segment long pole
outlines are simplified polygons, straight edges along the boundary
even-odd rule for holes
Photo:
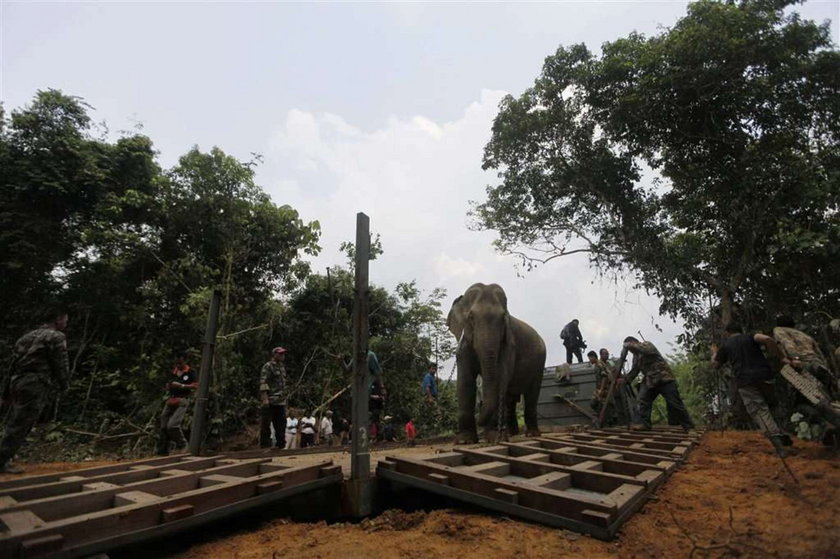
[[[193,422],[190,436],[189,449],[190,454],[199,455],[206,422],[212,364],[216,340],[218,321],[220,312],[221,294],[220,290],[214,290],[212,294],[207,325],[202,353],[199,376],[199,383],[194,407]]]
[[[363,213],[358,213],[356,228],[355,293],[353,313],[353,336],[352,423],[353,433],[351,449],[351,479],[353,512],[356,517],[368,516],[371,512],[370,460],[368,431],[369,411],[368,328],[369,298],[369,260],[370,248],[369,217]]]

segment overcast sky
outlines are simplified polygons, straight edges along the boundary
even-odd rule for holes
[[[616,352],[624,336],[640,332],[666,352],[681,326],[658,314],[658,299],[632,289],[631,283],[601,284],[582,255],[559,259],[519,277],[513,260],[492,250],[493,233],[467,230],[469,200],[483,200],[485,187],[496,177],[481,170],[481,157],[500,98],[507,93],[518,95],[533,83],[545,58],[562,45],[584,42],[592,49],[635,30],[649,35],[669,26],[685,13],[684,2],[560,2],[548,4],[460,4],[100,3],[0,2],[0,96],[7,110],[27,104],[38,89],[55,88],[84,98],[113,132],[139,127],[154,140],[163,165],[170,166],[194,144],[207,151],[214,145],[244,160],[255,152],[265,156],[256,178],[277,204],[293,205],[305,219],[321,221],[323,254],[315,260],[316,270],[344,262],[337,245],[354,238],[355,212],[368,213],[373,231],[381,235],[385,254],[371,265],[371,281],[389,287],[414,278],[422,290],[446,287],[450,301],[475,281],[500,283],[507,291],[511,313],[536,327],[548,344],[548,365],[565,359],[558,331],[575,316],[591,349],[605,346]],[[831,21],[834,41],[838,42],[839,1],[810,1],[799,9],[806,18]]]

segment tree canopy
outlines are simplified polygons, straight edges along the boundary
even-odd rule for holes
[[[840,54],[831,40],[828,24],[802,20],[790,7],[792,0],[700,1],[689,4],[687,14],[672,27],[650,38],[637,33],[603,44],[600,56],[581,44],[559,48],[545,63],[533,86],[520,95],[503,99],[484,153],[483,168],[497,170],[501,183],[487,188],[487,199],[472,209],[477,226],[498,231],[497,249],[522,256],[529,265],[583,252],[601,273],[628,271],[662,300],[661,312],[684,319],[691,330],[700,326],[714,308],[719,323],[737,316],[753,325],[782,310],[797,316],[818,309],[837,315],[840,305],[840,143]]]
[[[5,312],[0,337],[5,376],[12,343],[24,332],[36,326],[42,307],[59,303],[69,311],[71,321],[67,331],[71,365],[71,387],[50,410],[55,440],[65,442],[60,451],[86,453],[87,445],[66,445],[75,430],[81,443],[90,441],[90,435],[117,435],[124,451],[152,449],[165,385],[175,358],[183,353],[196,368],[212,290],[221,289],[223,297],[210,400],[211,437],[216,440],[255,433],[259,372],[274,345],[289,347],[287,367],[295,389],[289,404],[312,410],[348,382],[349,374],[338,366],[334,355],[351,349],[352,273],[335,267],[330,278],[310,272],[310,257],[319,253],[319,222],[305,222],[291,206],[275,204],[255,181],[256,160],[244,163],[214,147],[208,153],[194,146],[170,169],[161,168],[151,139],[140,134],[125,134],[113,140],[90,119],[91,108],[81,99],[55,90],[39,91],[30,105],[0,116],[0,303]],[[374,285],[371,292],[371,335],[393,385],[388,411],[402,418],[420,406],[420,375],[433,354],[430,339],[443,325],[439,290],[425,298],[409,280],[392,294]],[[349,403],[338,399],[333,405],[348,407]]]

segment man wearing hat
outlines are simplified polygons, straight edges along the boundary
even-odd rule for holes
[[[262,367],[260,378],[261,421],[260,438],[260,448],[271,448],[271,426],[273,425],[276,438],[276,447],[285,448],[286,410],[285,394],[286,374],[284,364],[286,349],[282,347],[275,347],[272,351],[272,359]]]

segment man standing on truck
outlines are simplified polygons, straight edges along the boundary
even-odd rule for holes
[[[583,362],[582,351],[587,347],[582,337],[579,327],[579,319],[574,319],[565,325],[561,332],[560,336],[566,349],[566,362],[571,365],[573,356],[577,357],[578,364]]]

